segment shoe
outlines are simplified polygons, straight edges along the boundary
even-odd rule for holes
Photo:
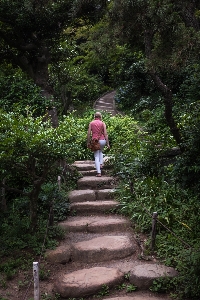
[[[101,174],[99,173],[95,176],[97,177],[101,177]]]

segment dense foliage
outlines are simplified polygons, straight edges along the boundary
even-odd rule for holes
[[[200,295],[200,251],[199,205],[200,187],[200,94],[199,90],[200,78],[199,50],[200,10],[199,1],[174,1],[168,0],[128,1],[116,0],[108,1],[88,0],[68,1],[15,1],[3,0],[0,4],[0,42],[1,46],[0,85],[1,92],[0,99],[0,164],[1,200],[0,220],[0,256],[7,260],[0,268],[3,275],[0,279],[1,285],[14,276],[26,256],[28,262],[30,256],[40,254],[47,226],[49,226],[45,247],[52,248],[63,235],[56,223],[67,217],[68,209],[67,194],[75,186],[79,175],[70,164],[77,159],[92,159],[92,155],[86,147],[86,136],[88,124],[93,118],[92,102],[108,90],[116,89],[116,104],[123,113],[113,117],[103,112],[103,118],[107,125],[111,147],[110,151],[105,152],[109,157],[113,172],[120,180],[116,195],[120,203],[120,212],[130,217],[137,233],[144,232],[148,238],[145,247],[145,257],[151,254],[150,242],[151,216],[154,211],[158,212],[156,247],[153,254],[166,264],[175,267],[179,272],[179,276],[172,280],[163,279],[152,286],[153,291],[171,292],[175,299],[199,299]],[[46,111],[48,107],[57,107],[59,115],[58,127],[53,128]],[[54,214],[54,226],[48,216],[53,208]],[[61,189],[57,183],[58,175],[62,178]],[[54,103],[47,96],[54,94]],[[19,258],[14,263],[12,255]]]

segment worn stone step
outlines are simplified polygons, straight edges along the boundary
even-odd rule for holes
[[[77,182],[78,189],[104,189],[108,188],[110,189],[115,187],[115,182],[113,177],[105,176],[99,177],[85,176],[87,177],[80,178]]]
[[[154,294],[149,292],[149,293],[146,292],[141,295],[140,293],[139,295],[137,291],[135,291],[133,296],[127,296],[111,297],[105,299],[108,300],[166,300],[164,299],[169,300],[173,299],[167,296],[168,295],[164,295],[162,294],[163,295]]]
[[[110,103],[103,103],[99,101],[97,104],[98,109],[106,110],[113,111],[113,105]]]
[[[78,172],[80,172],[82,176],[95,176],[97,173],[96,169],[92,170],[88,170],[84,171],[86,170],[80,171]],[[102,174],[105,174],[105,171],[102,171]]]
[[[106,105],[106,106],[102,104],[98,104],[98,106],[97,110],[101,110],[112,113],[114,112],[113,107],[112,109],[111,105]]]
[[[102,201],[97,200],[98,201],[75,202],[70,205],[70,210],[73,211],[74,211],[78,214],[93,214],[106,213],[114,209],[116,209],[119,204],[118,201],[112,200],[106,200]]]
[[[123,261],[122,258],[118,263],[116,260],[114,264],[109,262],[104,262],[104,264],[107,263],[106,267],[118,267],[119,271],[125,274],[129,273],[129,284],[133,284],[137,287],[137,291],[142,291],[143,297],[147,297],[146,299],[152,299],[153,296],[148,294],[148,298],[146,293],[152,285],[153,281],[160,278],[172,278],[178,276],[178,272],[174,268],[165,266],[161,264],[155,263],[148,263],[136,262],[135,260],[126,257]],[[67,245],[65,246],[61,246],[54,250],[48,250],[46,253],[46,258],[49,262],[54,263],[67,263],[72,260],[74,248]],[[172,299],[166,296],[163,298],[160,299]],[[141,298],[133,298],[135,299],[139,299]],[[161,298],[156,298],[156,300],[159,299]]]
[[[95,169],[94,161],[93,163],[81,163],[77,162],[72,165],[72,166],[76,167],[77,170],[81,172],[82,171],[96,170]]]
[[[101,112],[103,111],[107,111],[109,113],[114,116],[117,112],[115,102],[114,96],[115,98],[116,91],[111,91],[113,92],[110,92],[105,95],[104,95],[96,100],[94,104],[94,109]],[[106,105],[104,106],[102,108],[102,105]],[[109,105],[109,109],[108,107]]]
[[[127,257],[133,254],[136,250],[134,245],[131,241],[129,237],[125,235],[117,236],[109,236],[111,235],[105,236],[106,235],[99,237],[84,241],[79,242],[72,245],[72,261],[90,263],[108,261],[117,259],[121,259]]]
[[[149,289],[152,285],[154,280],[155,280],[162,277],[174,277],[178,275],[178,273],[174,268],[159,264],[143,264],[135,267],[130,273],[129,281],[140,289],[145,290]]]
[[[91,201],[95,201],[96,199],[96,194],[94,190],[72,190],[74,191],[70,191],[68,197],[70,203],[78,202]]]
[[[104,104],[105,102],[106,101],[102,98],[98,99],[99,100],[95,103],[98,104]],[[111,103],[112,103],[112,102],[111,101]]]
[[[114,195],[114,194],[116,191],[117,190],[113,188],[111,189],[103,189],[97,190],[95,191],[96,195],[96,199],[98,200],[105,199],[113,199]]]
[[[70,203],[79,202],[92,201],[106,199],[112,199],[115,192],[115,189],[108,189],[94,190],[89,189],[85,190],[74,190],[70,192],[69,193],[68,198]]]
[[[120,284],[123,280],[124,274],[116,268],[96,267],[94,268],[84,269],[80,270],[67,274],[65,274],[58,278],[57,279],[54,285],[54,291],[64,298],[79,298],[97,294],[101,290],[103,285],[110,287],[110,288]]]
[[[45,255],[45,259],[49,262],[55,264],[65,264],[70,262],[71,260],[72,251],[71,249],[71,245],[61,245],[57,247],[55,248],[57,249],[47,249]]]
[[[97,233],[101,233],[117,231],[123,231],[130,227],[130,221],[125,218],[121,216],[107,216],[101,215],[103,216],[82,216],[81,218],[77,216],[70,217],[65,221],[59,223],[59,224],[65,231],[72,232],[80,232]]]
[[[76,161],[71,165],[82,164],[89,164],[94,165],[94,160],[82,160],[84,161],[79,160],[81,161]]]
[[[96,176],[97,172],[96,169],[92,170],[80,171],[78,172],[83,176]],[[107,171],[106,170],[107,167],[105,167],[101,170],[101,174],[104,175],[106,175]]]
[[[71,165],[76,168],[77,168],[78,171],[84,174],[87,170],[87,172],[92,171],[90,172],[95,171],[96,171],[95,162],[94,160],[87,160],[85,161],[76,161]],[[104,163],[102,171],[103,173],[104,169],[108,169],[109,167],[109,165],[107,165],[107,160],[108,162],[109,158],[108,156],[104,156],[103,159],[103,165]]]
[[[107,108],[108,107],[104,107],[97,105],[96,111],[102,112],[100,111],[105,111],[109,113],[114,116],[115,114],[116,116],[116,110]]]

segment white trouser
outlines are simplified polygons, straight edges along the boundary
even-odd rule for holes
[[[95,166],[98,174],[99,173],[101,174],[100,164],[101,166],[103,163],[103,152],[102,154],[103,149],[106,144],[106,140],[99,140],[100,145],[101,149],[94,152],[95,164]]]

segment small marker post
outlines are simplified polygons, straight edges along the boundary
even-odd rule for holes
[[[39,269],[38,262],[33,262],[33,270],[34,286],[34,300],[39,300]]]

